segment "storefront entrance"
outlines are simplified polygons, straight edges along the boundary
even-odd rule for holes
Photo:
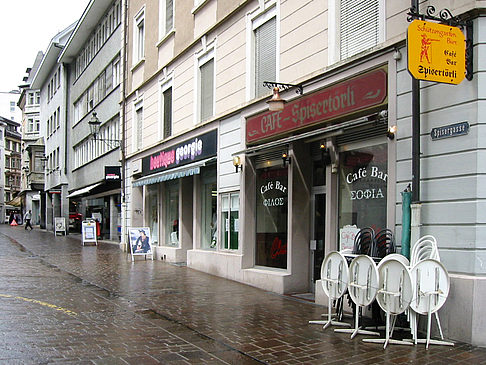
[[[326,200],[325,187],[316,187],[318,188],[313,188],[311,200],[311,253],[310,257],[311,263],[311,270],[310,268],[311,278],[310,287],[313,293],[315,290],[315,281],[320,279],[320,273],[321,265],[325,255],[325,243],[324,239],[325,235],[325,210]]]

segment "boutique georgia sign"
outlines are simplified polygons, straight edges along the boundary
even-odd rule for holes
[[[266,112],[250,118],[246,121],[246,142],[250,144],[298,129],[335,119],[365,109],[383,104],[386,100],[387,94],[387,72],[383,69],[376,70],[357,76],[286,104],[282,111],[272,112]]]
[[[458,84],[465,78],[465,37],[459,28],[432,22],[418,20],[414,20],[409,26],[407,31],[408,55],[408,69],[412,76],[419,80],[432,81],[453,84]]]

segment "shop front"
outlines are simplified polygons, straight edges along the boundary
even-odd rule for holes
[[[245,204],[243,210],[246,222],[255,222],[245,226],[245,237],[254,237],[253,247],[248,247],[247,252],[253,252],[253,265],[245,270],[245,282],[283,293],[302,293],[315,292],[320,275],[321,262],[328,251],[344,249],[348,241],[341,239],[340,234],[367,227],[377,230],[390,228],[390,195],[388,172],[390,162],[388,158],[391,140],[387,138],[388,122],[387,116],[388,100],[388,69],[382,66],[355,73],[330,85],[326,85],[285,104],[282,111],[270,111],[248,117],[246,121],[246,149],[233,155],[245,156]],[[266,284],[260,279],[263,275],[268,279]],[[316,292],[316,301],[321,299]]]
[[[212,130],[184,140],[170,147],[155,151],[141,159],[141,174],[132,184],[132,190],[142,204],[132,210],[132,225],[137,225],[149,226],[151,233],[151,240],[155,248],[156,257],[173,262],[187,262],[187,251],[193,248],[195,241],[198,246],[213,250],[216,246],[217,223],[216,219],[217,191],[216,177],[217,173],[216,165],[217,147],[217,130]]]

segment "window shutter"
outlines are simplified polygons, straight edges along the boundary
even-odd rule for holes
[[[340,55],[342,60],[374,46],[379,43],[379,34],[380,30],[379,17],[379,0],[341,0],[340,5]]]
[[[168,138],[172,133],[172,88],[169,88],[163,92],[164,112],[163,138]]]
[[[255,84],[256,97],[261,96],[269,92],[267,88],[263,87],[263,81],[276,81],[276,21],[275,17],[264,23],[259,27],[255,29],[255,78],[256,86]]]
[[[201,122],[207,119],[213,115],[214,89],[213,91],[214,77],[214,59],[211,59],[200,67],[201,87]]]

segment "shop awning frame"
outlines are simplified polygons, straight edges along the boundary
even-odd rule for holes
[[[98,183],[76,190],[66,196],[69,198],[81,195],[89,192],[98,186],[102,184],[101,182],[99,183]]]
[[[200,168],[211,162],[215,161],[217,157],[213,157],[200,161],[199,161],[186,165],[176,168],[146,176],[134,181],[131,186],[136,187],[159,183],[164,181],[171,180],[188,176],[196,175],[200,173]]]
[[[386,124],[386,117],[381,120],[379,114],[370,115],[345,122],[324,127],[284,138],[254,146],[249,147],[246,149],[231,154],[234,156],[243,154],[248,155],[257,155],[265,152],[272,148],[278,148],[289,144],[295,141],[313,137],[319,135],[323,135],[322,138],[324,138],[343,133],[345,129],[377,122],[380,120]]]

